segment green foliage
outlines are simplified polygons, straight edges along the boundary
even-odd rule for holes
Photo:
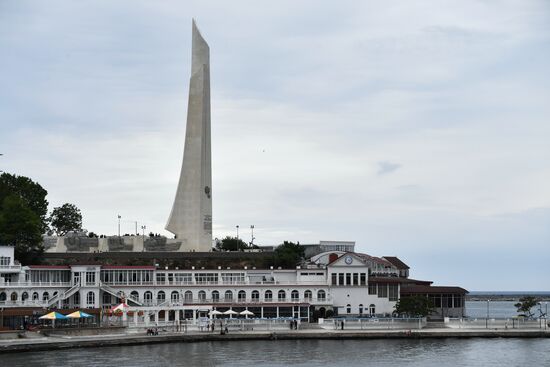
[[[19,197],[25,206],[36,214],[40,218],[41,233],[45,232],[47,228],[47,223],[46,219],[48,203],[46,199],[47,191],[40,185],[27,177],[14,175],[6,173],[2,173],[0,176],[0,204],[9,196],[13,195]]]
[[[299,243],[295,243],[287,241],[284,241],[284,243],[278,246],[275,250],[275,265],[280,266],[286,268],[293,268],[300,263],[304,256],[304,249]]]
[[[226,236],[225,238],[220,241],[216,242],[216,246],[219,250],[232,251],[243,251],[243,250],[248,248],[248,246],[245,242],[238,238],[229,236]]]
[[[80,211],[74,204],[66,203],[59,207],[54,208],[49,218],[50,223],[56,234],[62,236],[73,230],[80,230],[82,227],[82,216]]]
[[[534,314],[531,311],[532,308],[537,305],[538,301],[535,297],[531,296],[526,296],[519,299],[519,302],[514,305],[517,308],[517,312],[520,313],[526,317],[532,318]]]
[[[37,263],[40,259],[40,255],[43,253],[42,240],[42,222],[40,217],[32,210],[28,207],[26,203],[20,196],[11,194],[5,197],[0,205],[0,245],[4,245],[15,246],[15,257],[23,264]]]
[[[398,300],[395,307],[396,311],[400,316],[415,317],[425,317],[429,315],[433,312],[434,306],[432,302],[425,296],[421,295],[415,295],[413,296],[403,297]]]

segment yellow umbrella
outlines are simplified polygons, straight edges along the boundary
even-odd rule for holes
[[[47,314],[40,317],[39,319],[57,320],[60,319],[67,319],[67,316],[61,314],[57,312],[51,312]]]

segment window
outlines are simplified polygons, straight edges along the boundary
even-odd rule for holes
[[[357,273],[353,273],[353,285],[359,285],[359,274]]]
[[[359,304],[359,315],[363,315],[363,304]]]
[[[351,313],[351,306],[352,305],[348,304],[346,306],[346,313],[349,314]]]
[[[212,291],[212,301],[215,302],[219,302],[220,297],[219,292],[215,290],[216,291]]]
[[[147,304],[151,304],[152,302],[153,296],[151,291],[146,291],[144,294],[144,303]]]
[[[165,301],[166,297],[165,292],[163,291],[159,291],[157,294],[157,299],[158,303],[161,303]]]
[[[242,290],[238,292],[238,302],[245,302],[246,300],[246,292],[243,290]]]
[[[388,294],[389,300],[390,301],[397,301],[399,296],[398,293],[398,285],[396,284],[389,284]]]
[[[366,273],[361,273],[360,276],[360,285],[364,286],[365,284],[366,286]]]
[[[203,290],[202,290],[198,292],[198,297],[199,301],[204,302],[206,299],[206,292]]]
[[[338,276],[338,285],[344,285],[344,273],[339,273]]]
[[[311,290],[306,290],[304,293],[304,297],[306,301],[310,301],[312,298],[312,294]]]
[[[190,273],[175,273],[175,282],[179,284],[192,284],[193,279],[192,278],[192,274]]]
[[[0,302],[5,302],[7,298],[7,296],[5,292],[1,292],[0,295]]]
[[[49,294],[48,292],[44,292],[42,296],[42,300],[45,302],[49,300]]]
[[[369,309],[369,314],[371,315],[375,315],[376,311],[375,309],[375,305],[374,304],[370,304]]]
[[[243,284],[245,281],[245,273],[222,273],[222,276],[221,274],[223,284]]]
[[[297,290],[293,290],[291,293],[291,300],[294,302],[298,302],[299,300],[299,292]]]
[[[377,293],[377,283],[369,283],[368,288],[368,294],[371,295],[376,295]]]
[[[166,274],[164,273],[156,273],[156,280],[157,284],[165,284],[166,280]]]
[[[130,294],[130,299],[132,299],[136,301],[139,301],[139,293],[136,291],[132,291]]]
[[[0,256],[0,266],[9,266],[10,264],[10,259],[12,258],[8,257]]]
[[[10,298],[12,302],[16,302],[18,298],[18,294],[16,292],[12,292]]]
[[[95,272],[91,271],[87,271],[85,277],[86,275],[86,283],[87,285],[91,285],[95,284]]]
[[[95,293],[93,292],[88,292],[87,295],[86,299],[87,303],[88,306],[92,306],[92,308],[95,304]]]
[[[251,296],[252,302],[258,302],[259,300],[259,291],[255,290],[253,292],[252,290]]]
[[[103,295],[103,304],[107,304],[107,305],[111,304],[111,295],[108,293],[104,292]]]
[[[29,296],[27,292],[23,292],[21,297],[22,301],[24,301],[28,300]]]
[[[273,295],[271,290],[267,290],[264,295],[264,300],[267,302],[271,302],[273,298]]]
[[[184,293],[184,299],[186,303],[192,303],[193,299],[193,295],[191,291],[190,292],[189,290]]]
[[[218,282],[218,274],[216,273],[196,273],[195,276],[195,282],[198,284],[217,284]]]
[[[384,298],[388,297],[388,284],[384,283],[379,283],[378,286],[378,298]]]
[[[284,290],[280,290],[278,293],[278,301],[280,302],[284,302],[286,299],[286,292]]]
[[[178,303],[179,301],[179,292],[176,291],[172,291],[171,294],[171,302],[174,303]],[[176,312],[178,312],[177,310]]]
[[[34,301],[38,301],[39,300],[39,296],[38,292],[34,292],[32,296],[32,300]],[[79,293],[75,293],[75,295],[77,294]]]
[[[73,295],[73,303],[75,306],[79,306],[80,304],[80,294],[81,293],[77,292]],[[34,298],[34,295],[33,296]]]
[[[317,299],[320,301],[324,301],[326,298],[326,294],[324,290],[319,290],[317,294]]]
[[[351,273],[346,273],[346,285],[352,285],[351,278]]]
[[[332,273],[331,276],[332,281],[331,282],[332,285],[337,285],[337,275],[336,273]]]
[[[233,294],[231,290],[230,292],[229,290],[225,292],[225,301],[228,302],[232,302],[233,298]]]

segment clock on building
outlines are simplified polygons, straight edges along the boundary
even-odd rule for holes
[[[345,260],[345,263],[349,265],[351,264],[353,260],[351,256],[346,256],[344,260]]]

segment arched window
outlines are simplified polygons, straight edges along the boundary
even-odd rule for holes
[[[136,291],[132,291],[130,294],[130,298],[136,301],[139,301],[139,293]]]
[[[12,292],[10,298],[12,302],[16,302],[18,298],[18,294],[16,292]]]
[[[24,301],[28,300],[29,296],[30,295],[26,292],[23,292],[21,297],[22,301]]]
[[[259,302],[260,294],[258,290],[254,290],[251,292],[251,296],[252,302]]]
[[[346,305],[346,310],[347,314],[350,314],[351,312],[351,305],[349,304]]]
[[[32,296],[33,301],[37,301],[39,300],[39,296],[38,292],[34,292]],[[78,294],[77,292],[76,294]]]
[[[161,303],[165,301],[166,300],[166,296],[164,291],[159,291],[157,294],[157,299],[158,303]]]
[[[317,293],[317,299],[320,301],[324,301],[326,298],[326,292],[323,290],[319,290]]]
[[[174,303],[178,303],[179,301],[179,292],[175,291],[172,291],[171,294],[171,302]],[[180,311],[175,311],[178,312]]]
[[[359,304],[359,314],[362,315],[363,315],[363,308],[364,308],[363,304]]]
[[[215,302],[219,302],[219,298],[220,298],[219,292],[215,290],[216,291],[212,291],[212,301]]]
[[[267,302],[271,302],[273,298],[273,294],[271,290],[266,290],[264,296],[264,300]]]
[[[284,290],[280,290],[278,293],[278,300],[279,302],[283,302],[286,301],[286,292]]]
[[[306,290],[304,293],[304,297],[306,301],[311,301],[312,297],[312,291],[310,290]]]
[[[45,302],[49,300],[49,294],[48,292],[44,292],[42,296],[42,300]]]
[[[7,298],[7,296],[5,292],[0,292],[0,300],[1,302],[5,302]]]
[[[53,294],[54,299],[56,296],[57,298],[58,293],[56,290]]]
[[[95,304],[95,293],[90,291],[90,292],[87,293],[86,301],[88,306],[94,306]]]
[[[186,303],[192,303],[193,299],[193,295],[191,291],[190,292],[189,290],[184,293],[184,299]]]
[[[374,304],[370,304],[369,309],[369,314],[371,315],[375,315],[376,311],[375,306]]]
[[[146,291],[144,294],[144,303],[148,305],[150,305],[152,304],[153,296],[152,292],[150,291]]]
[[[73,296],[73,304],[78,307],[80,304],[80,292],[76,292]],[[33,297],[34,299],[34,295],[33,293]]]
[[[243,290],[242,290],[238,292],[238,302],[245,302],[246,300],[246,292]]]
[[[229,290],[228,289],[225,293],[225,301],[227,302],[231,302],[233,299],[233,293]]]
[[[291,293],[291,298],[292,302],[298,302],[299,300],[299,294],[298,290],[293,290]]]
[[[204,302],[206,301],[206,292],[203,290],[202,290],[198,292],[198,295],[199,301]]]

